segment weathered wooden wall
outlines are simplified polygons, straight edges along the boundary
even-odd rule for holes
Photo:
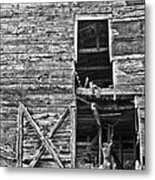
[[[1,29],[0,33],[1,47],[1,59],[0,63],[1,67],[1,85],[0,89],[1,103],[1,125],[0,129],[1,135],[1,144],[5,147],[16,153],[17,125],[17,109],[21,101],[29,110],[34,119],[43,126],[50,127],[58,118],[69,105],[75,106],[74,79],[74,65],[75,49],[74,44],[75,22],[74,20],[75,14],[85,14],[86,16],[90,14],[112,14],[111,24],[112,32],[112,58],[115,69],[114,74],[115,83],[114,87],[116,90],[128,92],[138,92],[144,94],[144,6],[143,1],[133,1],[129,2],[123,0],[119,1],[83,2],[47,3],[13,4],[0,4],[0,15]],[[63,135],[62,131],[56,135],[59,141],[57,143],[68,147],[68,153],[65,157],[67,160],[65,167],[70,167],[71,156],[70,143],[72,131],[72,123],[69,119],[67,123],[62,129],[67,133]],[[35,140],[35,134],[29,128],[25,129],[24,150],[24,154],[29,149],[34,149],[36,146],[31,142],[33,135]],[[4,160],[7,158],[1,157],[1,166],[15,166],[14,160]],[[43,167],[53,165],[43,162],[39,165]],[[9,157],[16,158],[13,152]],[[7,154],[1,151],[2,156]]]
[[[114,80],[114,88],[116,92],[120,92],[124,93],[128,92],[135,93],[139,94],[138,99],[138,106],[140,113],[140,127],[141,149],[141,156],[145,156],[145,103],[144,105],[145,99],[145,5],[144,1],[119,1],[113,3],[113,16],[111,25],[112,35],[112,53]]]

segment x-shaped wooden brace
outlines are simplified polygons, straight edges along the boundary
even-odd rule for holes
[[[44,136],[40,129],[38,125],[33,119],[29,113],[26,107],[22,104],[20,104],[20,107],[23,112],[25,112],[26,117],[31,124],[36,130],[36,131],[40,137],[40,139],[42,142],[41,148],[40,146],[38,153],[35,156],[33,160],[31,162],[29,166],[30,167],[34,167],[37,162],[45,151],[46,149],[48,150],[50,154],[52,154],[53,157],[55,161],[56,161],[60,168],[64,168],[64,166],[61,161],[58,155],[54,149],[55,149],[55,147],[51,141],[49,141],[49,138],[52,138],[54,134],[69,114],[70,112],[70,108],[67,108],[64,113],[63,113],[59,119],[57,124],[54,127],[49,133],[48,136],[49,136],[48,138]]]

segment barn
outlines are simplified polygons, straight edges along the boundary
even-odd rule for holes
[[[1,78],[0,85],[0,103],[1,107],[0,116],[0,166],[5,167],[37,167],[103,169],[106,161],[104,154],[105,152],[103,146],[106,144],[110,149],[110,164],[109,169],[145,169],[145,44],[145,4],[144,0],[108,0],[104,1],[93,1],[32,3],[0,4],[0,72]]]

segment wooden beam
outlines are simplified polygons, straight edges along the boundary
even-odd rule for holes
[[[50,129],[52,130],[48,133],[48,137],[51,138],[52,138],[54,134],[61,125],[65,119],[66,119],[70,112],[68,107],[65,111],[60,117],[57,123],[54,127],[53,129]]]
[[[85,53],[97,53],[104,52],[108,51],[108,48],[106,47],[100,47],[99,51],[96,47],[94,48],[89,48],[79,49],[79,52],[80,54]]]
[[[143,93],[139,92],[126,92],[118,91],[117,93],[116,91],[117,99],[133,99],[133,96],[136,95],[140,95]],[[89,97],[91,97],[92,94],[93,96],[91,89],[92,88],[87,88],[79,87],[78,89],[77,87],[76,93],[77,95],[81,95]],[[110,88],[102,88],[104,89],[100,89],[100,95],[102,96],[106,96],[107,99],[107,96],[111,96],[112,98],[110,99],[113,99],[114,89]],[[102,98],[101,96],[100,100]]]
[[[22,167],[22,145],[23,133],[23,129],[22,131],[23,127],[22,117],[23,115],[22,105],[20,102],[18,110],[17,123],[18,123],[17,128],[17,133],[18,131],[17,136],[17,140],[16,151],[17,155],[16,159],[17,157],[17,162],[16,166],[18,167]]]
[[[109,66],[94,66],[90,67],[77,67],[77,71],[90,71],[93,70],[91,71],[104,70],[109,70],[112,68]],[[104,81],[104,80],[103,79],[103,81]]]
[[[33,120],[26,107],[22,104],[22,108],[25,113],[26,117],[31,124],[33,126],[40,137],[40,139],[45,147],[46,147],[49,152],[50,153],[51,153],[55,161],[56,161],[60,168],[64,168],[64,167],[58,155],[55,151],[54,148],[55,150],[55,148],[52,142],[48,141],[50,140],[46,138],[40,130],[40,128],[34,120]]]

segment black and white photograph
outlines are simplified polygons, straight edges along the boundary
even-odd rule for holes
[[[93,170],[145,170],[146,166],[145,115],[145,0],[104,0],[102,1],[74,1],[26,2],[6,3],[4,2],[0,4],[0,37],[0,167],[27,168],[59,168]]]

